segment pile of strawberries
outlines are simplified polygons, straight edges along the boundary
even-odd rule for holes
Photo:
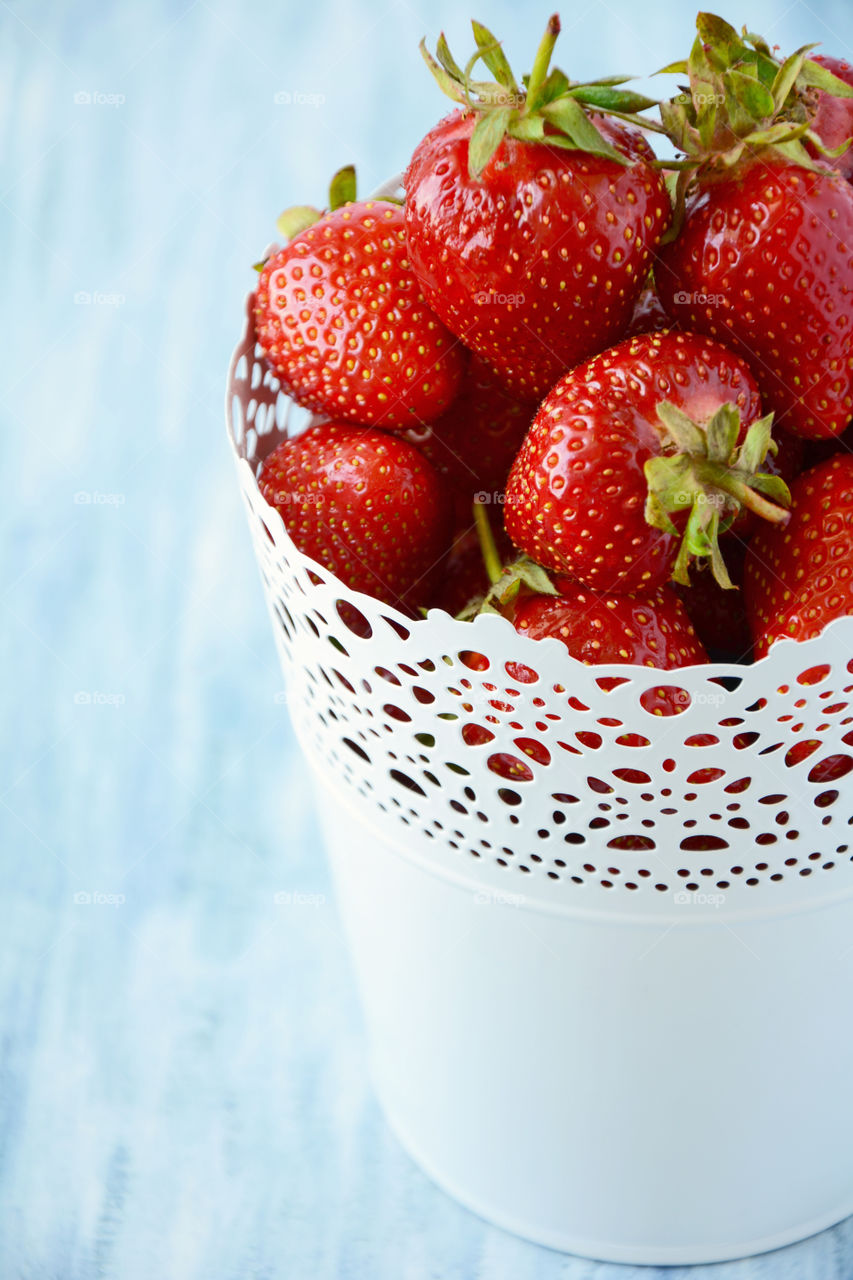
[[[519,83],[491,32],[473,22],[476,51],[462,69],[442,38],[424,60],[456,108],[417,145],[404,178],[405,199],[356,200],[354,172],[342,169],[333,180],[328,209],[290,208],[278,222],[287,244],[260,265],[255,301],[256,337],[285,392],[322,419],[266,457],[258,482],[297,546],[348,585],[416,615],[433,606],[463,617],[496,609],[531,637],[557,636],[579,660],[677,667],[717,658],[760,658],[778,637],[810,638],[834,618],[853,613],[853,455],[853,66],[802,49],[784,60],[761,39],[701,13],[690,57],[663,70],[685,80],[675,98],[658,103],[627,88],[623,76],[576,83],[551,63],[560,21],[551,18],[529,75]],[[679,159],[659,161],[646,138],[658,134],[673,143]]]

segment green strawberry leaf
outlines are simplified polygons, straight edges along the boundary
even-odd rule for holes
[[[489,30],[477,21],[472,19],[472,27],[476,43],[483,61],[496,80],[513,95],[519,96],[520,92],[509,64],[499,42]]]
[[[338,170],[331,179],[329,190],[329,210],[333,211],[355,201],[357,192],[355,167],[351,164]]]
[[[772,85],[771,90],[776,109],[781,110],[802,71],[806,58],[807,46],[788,57],[779,68]]]
[[[553,100],[565,94],[571,85],[567,76],[558,68],[552,68],[542,85],[539,94],[540,105]]]
[[[853,87],[841,80],[823,66],[811,60],[806,60],[802,69],[800,79],[806,85],[820,89],[834,96],[842,98],[853,98]]]
[[[449,97],[461,105],[466,105],[468,101],[464,87],[432,56],[427,47],[425,39],[422,39],[419,45],[419,49],[426,64],[442,91]]]
[[[612,88],[605,86],[592,85],[588,86],[572,86],[568,91],[569,96],[578,101],[597,108],[626,113],[635,113],[657,105],[657,100],[651,99],[638,93]]]
[[[734,27],[717,15],[701,11],[696,17],[696,25],[699,38],[706,47],[709,57],[716,61],[720,70],[731,65],[741,56],[745,49],[744,42]]]
[[[521,140],[531,142],[539,142],[545,140],[545,121],[541,115],[534,115],[526,116],[522,115],[511,122],[509,129],[512,136]]]
[[[721,406],[713,415],[706,428],[706,440],[707,456],[713,461],[728,464],[736,447],[740,424],[740,415],[734,404],[728,403]],[[766,446],[765,453],[761,455],[760,462],[766,454]]]
[[[774,502],[787,508],[791,506],[792,498],[789,487],[781,477],[764,473],[757,473],[752,475],[750,482],[751,487],[768,497]]]
[[[681,410],[671,402],[663,401],[657,407],[657,415],[675,447],[682,454],[703,453],[705,449],[705,437],[700,427]]]
[[[461,85],[465,76],[462,70],[458,65],[452,55],[446,41],[443,31],[440,35],[436,44],[436,55],[441,65],[450,76]]]
[[[737,465],[741,470],[752,473],[757,472],[769,452],[776,454],[778,447],[771,434],[774,415],[772,411],[751,425],[737,454]]]
[[[479,117],[469,140],[469,172],[472,178],[478,179],[500,145],[507,130],[511,115],[511,110],[508,106],[487,112]]]
[[[568,96],[543,106],[542,113],[548,121],[557,127],[578,148],[616,161],[622,164],[627,164],[627,159],[613,148],[605,139],[574,98]],[[549,139],[550,142],[558,139]]]
[[[322,215],[321,211],[311,206],[293,206],[280,214],[276,222],[277,229],[284,239],[288,242],[319,220]]]
[[[750,118],[754,120],[763,120],[772,117],[776,108],[773,94],[758,80],[739,71],[733,70],[728,74],[726,82],[738,103],[745,111],[748,123]]]

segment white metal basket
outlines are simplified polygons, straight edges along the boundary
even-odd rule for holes
[[[227,403],[229,431],[299,740],[316,782],[320,811],[366,1013],[377,1088],[389,1120],[412,1155],[446,1189],[483,1216],[534,1241],[601,1259],[644,1264],[722,1260],[781,1246],[853,1213],[853,773],[853,748],[853,619],[840,620],[810,643],[781,642],[755,666],[711,665],[664,673],[634,666],[585,667],[554,640],[534,642],[494,615],[463,624],[437,609],[418,622],[347,587],[295,548],[255,482],[260,462],[286,433],[290,407],[255,344],[250,298],[245,333],[233,356]],[[502,753],[520,762],[510,782],[495,757]],[[661,716],[659,688],[671,688]]]

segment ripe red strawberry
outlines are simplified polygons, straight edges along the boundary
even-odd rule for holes
[[[775,640],[788,636],[801,641],[817,635],[833,619],[853,614],[853,456],[839,455],[802,474],[792,485],[792,514],[786,530],[761,530],[750,545],[745,568],[745,598],[756,647],[756,657],[764,656]]]
[[[707,662],[707,656],[695,632],[682,602],[669,586],[646,597],[599,594],[571,579],[559,577],[553,581],[559,595],[532,595],[522,599],[516,608],[513,623],[518,631],[535,639],[554,637],[561,641],[573,657],[586,664],[625,663],[670,669]]]
[[[348,203],[325,214],[303,229],[265,262],[257,287],[255,309],[256,335],[284,389],[300,404],[327,416],[395,429],[430,421],[441,415],[454,399],[464,368],[464,357],[456,340],[426,304],[407,256],[404,211],[396,204],[380,201]]]
[[[455,65],[442,39],[437,49],[440,65],[423,51],[443,90],[463,106],[438,124],[417,146],[405,177],[407,234],[412,265],[429,303],[451,331],[488,361],[514,396],[530,402],[540,399],[566,369],[618,340],[626,328],[647,275],[652,256],[670,221],[671,208],[663,177],[653,165],[653,152],[636,128],[596,115],[593,122],[582,104],[631,112],[650,106],[650,100],[607,85],[572,85],[560,71],[545,72],[560,24],[552,18],[526,91],[520,89],[494,38],[474,23],[482,58],[499,82],[492,85],[472,81]]]
[[[777,426],[806,437],[819,438],[840,434],[853,416],[853,362],[849,340],[853,326],[853,188],[810,157],[800,139],[815,86],[833,86],[849,97],[853,90],[801,54],[788,61],[784,74],[762,41],[740,35],[720,19],[702,13],[697,20],[700,34],[686,67],[696,91],[692,102],[685,93],[661,110],[672,139],[697,165],[692,180],[687,169],[680,180],[682,191],[690,178],[682,227],[676,239],[663,250],[654,272],[663,303],[679,326],[708,334],[740,351],[755,370],[766,408],[774,411]],[[767,84],[777,72],[789,87],[781,104]],[[758,65],[760,75],[747,99],[743,98],[744,73],[754,75]]]
[[[831,151],[853,138],[853,100],[839,97],[825,91],[818,91],[818,101],[812,122],[812,129],[819,136],[824,147]],[[853,86],[853,66],[843,59],[817,54],[813,60],[846,84]],[[853,177],[853,147],[849,147],[836,157],[822,156],[816,147],[809,145],[810,154],[818,158],[823,158],[830,167],[837,169],[841,176],[850,181]]]
[[[470,529],[472,500],[476,494],[484,494],[482,501],[496,503],[501,501],[510,468],[523,440],[532,417],[531,409],[508,395],[485,362],[474,356],[456,399],[449,409],[428,427],[408,431],[405,437],[420,447],[442,476],[446,478],[456,497],[461,527]]]
[[[508,480],[505,519],[509,536],[528,556],[547,568],[573,576],[599,591],[652,591],[673,575],[684,582],[690,555],[709,557],[720,581],[726,581],[715,544],[720,527],[745,505],[771,519],[787,518],[756,490],[784,501],[785,485],[758,472],[769,443],[769,420],[760,418],[760,403],[754,379],[742,359],[707,338],[672,331],[635,337],[577,367],[560,381],[542,403]],[[690,511],[678,529],[668,515]]]
[[[407,607],[427,597],[437,569],[449,545],[450,517],[448,497],[429,461],[410,443],[372,428],[361,428],[345,423],[323,423],[281,443],[265,460],[258,481],[263,497],[278,510],[295,545],[350,586],[386,602]]]

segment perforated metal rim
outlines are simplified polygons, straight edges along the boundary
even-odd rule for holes
[[[532,641],[495,616],[460,624],[438,609],[417,621],[349,589],[292,545],[280,518],[258,492],[255,474],[263,458],[287,432],[292,409],[255,345],[249,298],[246,330],[232,362],[226,411],[261,571],[288,686],[290,713],[307,748],[380,829],[428,847],[435,860],[449,867],[465,859],[482,878],[542,902],[643,898],[651,909],[689,906],[733,910],[767,891],[791,901],[826,894],[819,872],[833,871],[838,893],[853,885],[853,755],[845,738],[853,739],[853,619],[842,619],[806,645],[782,642],[754,667],[717,664],[664,673],[631,666],[584,667],[555,640]]]

